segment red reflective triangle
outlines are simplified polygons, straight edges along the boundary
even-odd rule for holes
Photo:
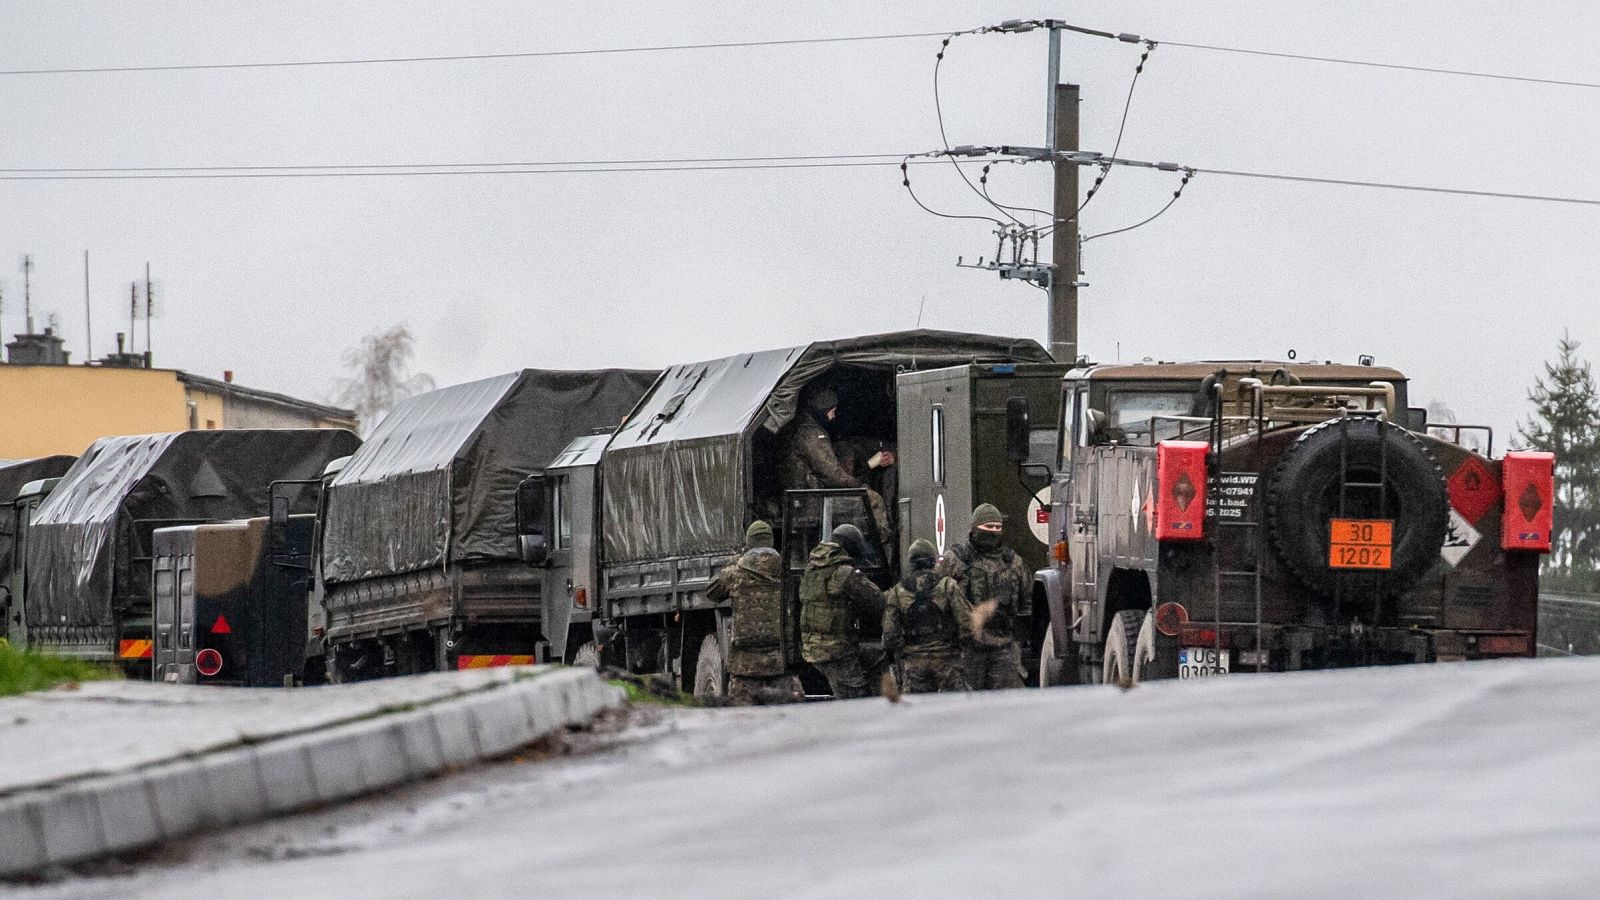
[[[231,628],[224,615],[219,615],[211,627],[210,631],[214,634],[231,634]]]

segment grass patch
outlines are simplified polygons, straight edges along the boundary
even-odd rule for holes
[[[612,685],[621,688],[625,693],[630,704],[644,704],[683,707],[692,707],[701,705],[694,696],[678,690],[672,685],[669,679],[663,676],[643,676],[608,672],[607,682]]]
[[[46,689],[60,684],[120,677],[120,673],[113,668],[83,661],[15,649],[6,641],[0,639],[0,697]]]

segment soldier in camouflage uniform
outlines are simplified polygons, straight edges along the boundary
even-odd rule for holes
[[[854,525],[844,524],[835,528],[830,540],[822,542],[811,553],[799,587],[801,610],[801,646],[803,658],[817,668],[827,679],[834,697],[839,700],[867,696],[873,691],[861,657],[861,633],[865,622],[876,623],[883,614],[883,595],[875,585],[857,570],[855,562],[865,551],[864,536]]]
[[[827,427],[837,416],[838,397],[831,389],[823,388],[812,394],[803,413],[796,417],[789,439],[787,452],[781,467],[781,478],[785,489],[848,488],[866,487],[870,507],[881,537],[889,533],[886,509],[882,496],[842,467]],[[870,468],[893,465],[896,458],[892,450],[881,450],[864,463]]]
[[[917,539],[908,550],[909,570],[904,579],[885,592],[885,607],[883,619],[883,642],[885,651],[896,653],[900,667],[902,691],[909,693],[968,690],[958,650],[960,635],[965,625],[958,619],[958,610],[966,610],[958,585],[935,571],[937,552],[933,544],[925,539]]]
[[[732,608],[732,636],[728,664],[729,681],[728,698],[731,703],[743,705],[793,702],[803,697],[798,678],[785,670],[781,641],[781,557],[773,547],[773,531],[765,521],[756,520],[746,531],[746,550],[738,560],[720,571],[707,589],[707,596],[714,602],[730,601]]]
[[[960,586],[959,617],[968,623],[962,634],[962,656],[968,685],[975,690],[1023,687],[1019,639],[1028,633],[1032,617],[1032,574],[1017,553],[1003,545],[1003,518],[997,507],[984,502],[973,511],[968,545],[955,545],[942,559],[943,572]]]

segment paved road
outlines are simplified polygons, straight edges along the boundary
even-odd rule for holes
[[[599,740],[601,750],[586,755],[497,766],[418,786],[378,800],[195,841],[123,876],[86,878],[14,892],[28,898],[455,897],[936,897],[1025,896],[1307,898],[1396,897],[1594,897],[1600,883],[1600,659],[1573,658],[1232,678],[1144,686],[1125,692],[1109,687],[820,704],[767,710],[682,710]]]

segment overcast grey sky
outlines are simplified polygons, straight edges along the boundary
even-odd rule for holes
[[[6,288],[5,331],[20,330],[20,254],[34,253],[36,312],[56,311],[76,360],[83,355],[82,250],[92,253],[96,356],[125,320],[127,284],[149,259],[164,288],[165,315],[154,324],[157,363],[314,398],[329,396],[340,352],[374,329],[406,321],[419,339],[418,367],[444,385],[522,367],[650,366],[914,324],[925,296],[924,326],[1045,337],[1042,294],[952,264],[993,250],[983,224],[930,218],[908,201],[894,167],[773,171],[178,181],[0,182],[0,277]],[[158,73],[0,76],[0,168],[431,163],[907,152],[938,145],[930,77],[937,38],[888,42],[473,62]],[[1413,376],[1415,401],[1445,400],[1462,416],[1507,428],[1526,411],[1525,392],[1564,328],[1600,356],[1600,317],[1594,310],[1600,208],[1200,177],[1155,224],[1086,246],[1082,325],[1085,350],[1098,359],[1282,356],[1345,359],[1367,352]],[[1344,2],[1332,4],[1141,2],[872,4],[384,2],[12,2],[1,4],[0,69],[476,53],[946,30],[1042,15],[1153,38],[1600,81],[1600,7],[1587,3]],[[1593,139],[1600,121],[1600,90],[1455,78],[1158,47],[1138,85],[1121,155],[1202,166],[1600,198]],[[944,111],[952,143],[1039,143],[1043,137],[1043,35],[958,38],[943,69]],[[1139,47],[1069,36],[1063,78],[1083,84],[1083,146],[1108,151]],[[1088,233],[1131,224],[1161,207],[1178,181],[1171,173],[1117,170],[1083,217]],[[913,170],[918,191],[938,209],[979,214],[983,207],[947,170]],[[1005,203],[1047,204],[1047,172],[1005,166],[992,179]]]

